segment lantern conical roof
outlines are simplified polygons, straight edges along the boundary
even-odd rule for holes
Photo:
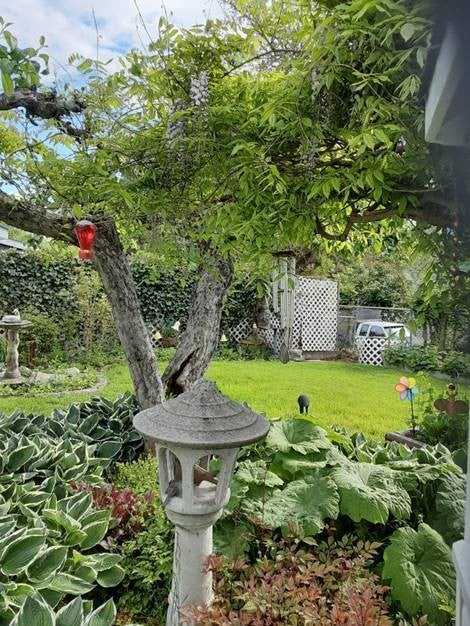
[[[176,445],[193,448],[210,449],[239,447],[256,441],[264,437],[269,429],[269,422],[261,415],[254,412],[246,405],[239,404],[229,399],[221,393],[213,381],[201,380],[190,390],[173,399],[140,412],[134,416],[134,427],[145,437],[164,445]]]

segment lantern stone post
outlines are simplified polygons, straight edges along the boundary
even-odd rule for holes
[[[264,438],[269,429],[269,423],[264,417],[222,395],[213,382],[201,380],[190,390],[173,399],[138,413],[134,418],[134,427],[146,438],[155,444],[158,461],[161,497],[168,517],[175,526],[175,541],[172,584],[166,626],[179,626],[181,622],[181,610],[188,605],[210,605],[212,601],[212,575],[205,567],[205,562],[212,552],[212,528],[222,512],[230,497],[229,485],[234,469],[239,448]],[[217,477],[209,468],[210,458],[217,462],[218,472]]]

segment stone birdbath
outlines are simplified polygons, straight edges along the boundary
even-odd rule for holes
[[[19,357],[18,353],[19,339],[19,334],[21,330],[32,325],[31,321],[22,320],[19,314],[16,313],[12,315],[4,315],[0,322],[0,329],[5,331],[7,345],[6,364],[6,368],[0,377],[0,384],[6,384],[11,385],[23,383],[23,379],[19,368]]]

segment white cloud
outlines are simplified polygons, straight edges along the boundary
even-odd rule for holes
[[[36,46],[40,36],[45,35],[48,50],[58,75],[63,74],[67,59],[71,53],[78,52],[89,57],[96,57],[96,33],[93,15],[93,9],[98,23],[100,56],[104,60],[143,42],[148,44],[148,36],[142,26],[134,0],[16,0],[1,8],[0,13],[8,22],[14,23],[10,30],[18,37],[20,46]],[[217,17],[222,14],[217,0],[165,0],[164,5],[173,23],[186,26],[201,23],[208,17]],[[148,30],[154,37],[158,18],[165,12],[160,0],[137,0],[137,4]]]

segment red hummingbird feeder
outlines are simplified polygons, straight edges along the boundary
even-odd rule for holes
[[[79,244],[79,258],[83,260],[91,260],[93,256],[93,252],[92,250],[96,232],[96,225],[92,222],[88,220],[80,220],[76,225],[74,230]]]

